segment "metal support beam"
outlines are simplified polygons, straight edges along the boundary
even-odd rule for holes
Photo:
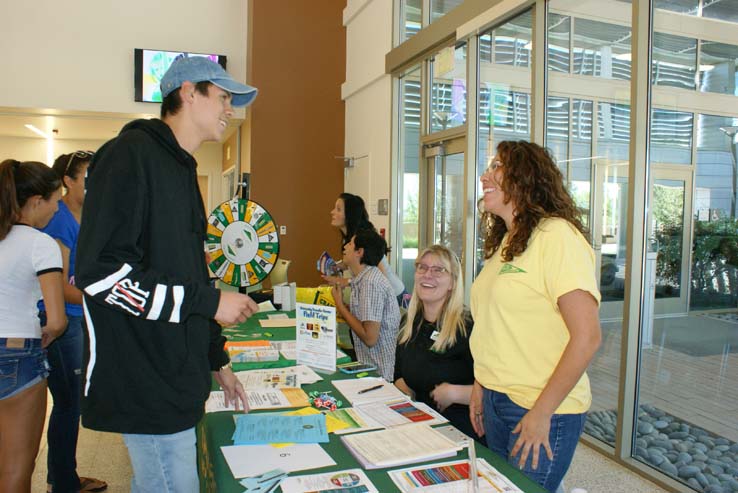
[[[615,454],[621,460],[630,459],[637,416],[638,383],[640,359],[640,329],[642,325],[642,300],[646,292],[643,280],[647,247],[646,220],[649,174],[649,149],[651,82],[651,59],[652,9],[649,1],[637,1],[632,3],[632,56],[629,172],[627,245],[626,250],[626,278],[621,349],[621,359],[617,430]]]

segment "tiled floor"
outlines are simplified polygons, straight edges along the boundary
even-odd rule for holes
[[[636,475],[600,454],[581,444],[577,450],[573,463],[565,480],[567,492],[576,487],[583,488],[590,493],[662,493],[666,491]],[[77,453],[78,471],[81,475],[92,476],[107,481],[109,485],[108,493],[128,493],[131,470],[126,448],[120,436],[116,434],[102,433],[81,429]],[[46,492],[46,448],[44,435],[33,478],[32,493],[40,493]]]

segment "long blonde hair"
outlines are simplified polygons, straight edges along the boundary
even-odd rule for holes
[[[456,255],[444,246],[436,244],[422,250],[416,260],[417,264],[425,255],[432,254],[438,257],[441,263],[450,273],[452,280],[451,293],[447,296],[436,324],[440,327],[440,332],[431,348],[434,352],[442,352],[455,344],[458,334],[467,335],[467,330],[464,317],[463,294],[463,280],[460,263]],[[398,344],[407,344],[413,335],[415,319],[419,318],[418,327],[423,323],[423,304],[417,295],[417,289],[414,289],[408,308],[406,322],[399,334]]]

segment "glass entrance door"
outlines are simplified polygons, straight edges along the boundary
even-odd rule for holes
[[[465,139],[461,138],[440,144],[426,146],[425,153],[427,184],[425,188],[427,209],[426,216],[429,220],[425,246],[435,243],[445,245],[454,252],[463,261],[465,230],[465,200],[466,194],[464,178],[465,146]]]
[[[654,314],[666,316],[685,315],[688,311],[689,275],[691,234],[692,222],[690,213],[691,209],[692,171],[684,166],[675,166],[655,165],[650,190],[648,232],[652,254],[647,259],[647,280],[652,283],[654,306]]]
[[[595,162],[592,217],[591,217],[593,245],[596,257],[597,276],[602,299],[599,317],[604,320],[622,318],[625,283],[626,235],[627,228],[628,162],[595,159]]]
[[[683,166],[658,165],[652,165],[647,236],[650,246],[645,268],[646,284],[646,312],[648,316],[685,314],[688,310],[689,263],[691,230],[691,210],[692,170]],[[593,245],[596,256],[597,273],[602,299],[600,315],[602,319],[621,319],[626,281],[625,274],[628,184],[628,162],[595,161],[595,183],[592,219]]]

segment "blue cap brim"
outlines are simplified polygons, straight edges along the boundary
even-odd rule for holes
[[[245,84],[242,84],[232,79],[216,79],[209,81],[224,90],[229,92],[232,96],[231,105],[234,107],[242,107],[250,105],[257,95],[258,91],[256,88]]]

